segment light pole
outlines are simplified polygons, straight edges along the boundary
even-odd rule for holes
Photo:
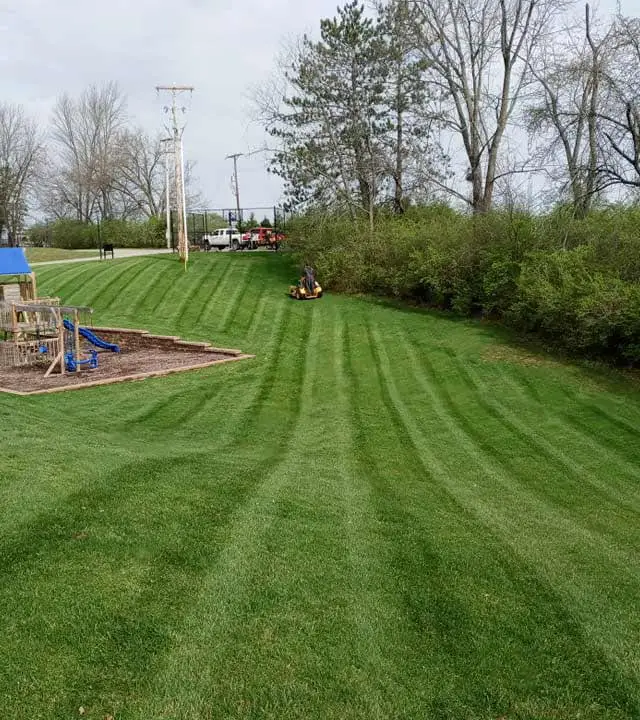
[[[180,168],[182,192],[181,197],[181,207],[178,209],[182,216],[182,223],[184,235],[184,240],[186,248],[186,254],[188,258],[188,230],[186,204],[186,196],[184,176],[184,157],[182,135],[181,133],[179,147],[180,155]]]

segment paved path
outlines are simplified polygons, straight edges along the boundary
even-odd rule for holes
[[[158,249],[158,248],[143,249],[137,248],[132,248],[128,249],[115,249],[115,259],[119,259],[149,255],[166,254],[172,253],[172,251],[165,248]],[[70,258],[40,262],[34,262],[30,263],[31,267],[67,263],[72,263],[94,261],[98,261],[102,258],[98,256],[83,256],[85,257]]]

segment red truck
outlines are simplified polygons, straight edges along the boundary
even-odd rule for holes
[[[285,239],[285,235],[270,227],[254,227],[242,236],[242,241],[244,246],[253,249],[261,247],[266,247],[272,249],[277,249],[280,243]]]

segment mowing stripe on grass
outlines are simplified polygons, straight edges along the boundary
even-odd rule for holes
[[[143,274],[148,268],[148,264],[143,259],[131,264],[127,272],[123,273],[118,277],[116,282],[112,283],[101,291],[101,295],[94,299],[95,303],[99,304],[103,312],[110,312],[112,307],[117,307],[122,305],[123,299],[128,305],[128,297],[125,301],[124,299],[130,291],[131,286],[135,287]]]
[[[214,282],[212,282],[207,293],[200,304],[197,307],[193,317],[199,324],[203,324],[205,327],[210,328],[209,324],[203,323],[203,317],[219,291],[226,279],[233,269],[233,263],[226,263],[220,269],[214,262],[213,266],[217,272],[214,278]]]
[[[23,598],[32,598],[31,583],[55,586],[60,579],[66,582],[58,597],[83,615],[83,642],[72,652],[59,657],[60,662],[78,661],[82,668],[50,695],[50,718],[76,711],[80,705],[103,716],[123,709],[113,689],[129,688],[134,695],[139,690],[137,683],[151,670],[151,662],[172,640],[182,622],[185,607],[198,592],[213,554],[222,550],[226,535],[225,527],[253,489],[251,475],[240,475],[240,467],[227,468],[213,457],[191,458],[186,456],[169,459],[138,459],[115,474],[67,500],[67,509],[56,516],[43,516],[23,551],[16,550],[11,568],[15,573],[21,568],[22,585],[19,593],[12,591],[11,618],[23,622],[32,616],[33,642],[38,636],[49,645],[75,629],[48,625],[48,615],[56,601],[42,598],[37,605],[20,605]],[[48,569],[39,551],[45,543],[50,549],[49,557],[55,561],[57,570]],[[154,527],[163,534],[160,543],[151,542]],[[196,557],[188,550],[197,546],[201,551]],[[37,687],[38,677],[31,677],[31,684]],[[185,495],[184,486],[190,483],[191,491]],[[20,658],[8,658],[10,666]],[[192,477],[202,478],[194,486]]]
[[[120,279],[133,271],[137,272],[139,268],[145,262],[142,260],[137,260],[132,263],[128,261],[122,263],[118,266],[113,266],[98,276],[103,282],[94,283],[88,274],[86,284],[79,286],[77,290],[68,295],[68,302],[73,303],[79,303],[82,301],[76,299],[80,293],[84,303],[94,308],[113,285],[118,286]]]
[[[238,332],[242,332],[244,338],[250,343],[256,331],[260,324],[271,294],[271,291],[266,283],[262,283],[262,288],[259,293],[254,293],[245,306],[245,321],[237,323]]]
[[[202,322],[209,326],[217,333],[224,333],[224,317],[239,300],[243,283],[248,283],[248,278],[251,268],[250,264],[245,264],[239,268],[232,266],[234,270],[225,276],[225,282],[220,286],[219,291],[210,299],[203,313]]]
[[[63,264],[45,267],[40,267],[37,271],[38,278],[42,278],[48,283],[50,278],[55,278],[56,285],[59,287],[67,287],[69,276],[82,277],[86,272],[98,275],[112,267],[112,263],[98,263],[92,261],[85,263],[81,263]],[[122,264],[121,262],[116,264]]]
[[[81,283],[81,279],[86,275],[90,276],[94,279],[110,269],[109,266],[101,265],[98,268],[94,267],[94,263],[80,263],[37,269],[38,290],[41,294],[44,287],[45,291],[53,282],[60,297],[66,298],[67,290],[70,287],[77,289]]]
[[[414,498],[414,506],[420,513],[430,492],[439,486],[449,494],[470,516],[480,521],[482,526],[475,530],[474,537],[482,537],[487,541],[489,528],[496,533],[501,545],[506,544],[518,553],[522,551],[522,547],[527,547],[527,566],[534,555],[537,563],[551,555],[543,547],[539,553],[532,553],[534,544],[530,534],[525,532],[528,515],[524,507],[521,516],[515,515],[513,528],[508,527],[509,516],[502,515],[506,509],[504,505],[505,497],[497,498],[493,507],[489,500],[482,500],[472,474],[469,479],[473,482],[467,487],[467,483],[460,474],[448,474],[440,463],[436,461],[429,447],[429,442],[410,415],[399,396],[395,382],[392,378],[390,361],[375,331],[372,331],[372,344],[377,346],[375,363],[380,368],[383,392],[382,399],[392,421],[391,427],[398,425],[400,436],[408,439],[415,450],[417,459],[422,467],[422,479],[417,486],[418,491]],[[621,688],[623,693],[618,701],[621,707],[637,707],[637,693],[631,693],[633,672],[627,674],[627,670],[619,661],[612,664],[610,660],[597,659],[603,657],[599,651],[589,649],[586,654],[594,665],[598,662],[604,674],[603,687],[615,680],[615,686]],[[540,595],[542,591],[559,609],[562,605],[561,597],[549,594],[550,581],[545,577],[540,580],[541,585],[536,592]],[[455,708],[460,696],[456,695],[448,706],[447,717],[458,717],[469,709],[456,713]],[[616,628],[616,633],[625,634],[631,639],[637,631],[633,628],[623,630],[616,621],[610,626]],[[557,545],[558,528],[552,523],[552,532],[546,536],[550,541],[550,546]],[[463,518],[458,511],[453,521],[458,529]],[[431,525],[437,516],[432,508],[427,522]],[[638,574],[629,573],[626,580],[635,582]],[[566,567],[558,572],[558,578],[567,577]],[[447,597],[447,613],[451,612],[451,598]],[[433,478],[437,483],[423,481],[425,476]],[[403,522],[402,528],[411,528],[411,523]],[[408,489],[405,484],[401,492],[406,496]],[[527,572],[532,578],[532,565]],[[442,578],[442,583],[446,586],[446,579]],[[608,621],[613,621],[614,617],[609,617]],[[502,709],[496,708],[496,714]],[[536,675],[530,670],[531,676]]]
[[[616,469],[616,477],[622,475],[632,479],[637,478],[640,473],[640,466],[636,463],[627,462],[627,452],[619,453],[607,443],[601,442],[599,438],[600,428],[591,428],[586,432],[573,421],[572,415],[565,410],[557,412],[551,399],[544,409],[544,414],[546,421],[545,427],[552,434],[554,441],[573,454],[597,459],[597,466],[592,468],[592,472],[600,472],[602,463],[611,469],[613,465]],[[505,389],[511,388],[518,393],[522,387],[506,367],[499,375]],[[540,419],[539,406],[530,402],[524,405],[524,418],[531,424]],[[631,490],[628,482],[623,483],[625,494]],[[640,487],[636,498],[640,500]]]
[[[221,713],[234,707],[233,699],[220,692],[215,705],[211,705],[210,693],[216,694],[217,672],[224,659],[233,648],[229,641],[253,590],[257,569],[265,560],[264,538],[277,516],[274,512],[274,504],[294,478],[281,470],[287,463],[297,434],[296,425],[305,414],[311,412],[309,365],[313,360],[317,339],[310,328],[301,368],[297,375],[298,388],[292,388],[296,411],[290,418],[279,448],[270,461],[261,463],[261,468],[266,469],[250,497],[234,514],[227,533],[228,539],[222,551],[211,565],[207,579],[198,595],[192,599],[191,606],[195,611],[187,614],[170,654],[166,656],[153,684],[152,695],[136,708],[138,717],[178,713],[182,716],[206,717],[211,706]],[[237,677],[236,683],[249,682],[250,678]],[[215,658],[212,666],[206,658]],[[191,689],[185,696],[185,687]]]
[[[281,304],[272,325],[272,330],[268,345],[262,350],[262,361],[260,365],[260,375],[257,381],[244,396],[239,399],[229,418],[228,424],[221,434],[227,449],[231,449],[236,439],[244,434],[244,428],[250,424],[255,426],[255,420],[263,405],[266,401],[276,381],[280,361],[286,352],[285,340],[292,326],[291,319],[291,309],[289,305]],[[265,433],[269,430],[273,433],[280,434],[277,425],[270,428],[264,428]],[[299,344],[295,344],[298,353]],[[296,353],[293,353],[295,363]]]
[[[201,267],[196,266],[190,270],[196,277],[189,277],[189,289],[181,294],[181,299],[175,304],[175,308],[172,314],[168,319],[168,323],[175,328],[183,327],[183,319],[185,315],[190,309],[195,297],[204,290],[206,290],[206,283],[207,277],[202,271]]]
[[[594,572],[583,579],[583,588],[589,588],[589,608],[597,607],[599,621],[592,622],[590,610],[587,614],[582,607],[581,623],[588,628],[603,628],[602,619],[606,617],[606,624],[616,636],[614,645],[597,633],[599,647],[616,666],[620,675],[639,678],[640,666],[629,668],[620,658],[621,646],[628,652],[640,636],[640,621],[624,626],[621,622],[622,617],[628,617],[629,605],[620,616],[618,609],[611,611],[611,583],[617,583],[618,589],[623,588],[626,597],[640,597],[640,560],[635,553],[612,545],[595,535],[579,527],[568,515],[562,516],[541,500],[537,500],[522,488],[511,487],[506,477],[500,485],[500,497],[492,501],[490,487],[483,499],[478,483],[466,486],[458,476],[456,483],[426,447],[423,432],[412,418],[401,398],[391,373],[391,365],[376,330],[371,330],[373,343],[378,347],[381,371],[387,384],[390,399],[423,461],[424,466],[466,507],[487,525],[499,527],[500,532],[517,553],[522,554],[522,545],[511,538],[527,538],[527,562],[544,562],[544,575],[551,578],[558,589],[568,593],[575,607],[579,608],[584,602],[584,589],[577,593],[572,585],[565,583],[575,564],[575,545],[584,548],[579,560],[584,565],[593,564]],[[604,576],[610,576],[609,583],[603,583]]]
[[[180,274],[180,268],[175,260],[175,265],[169,262],[164,258],[154,258],[154,262],[162,262],[166,267],[166,272],[161,275],[157,283],[153,287],[149,288],[149,292],[147,297],[140,307],[141,311],[154,318],[159,314],[159,309],[165,301],[167,296],[171,291],[175,284],[177,278]]]
[[[226,332],[229,326],[237,316],[238,312],[242,310],[242,305],[247,293],[255,279],[255,266],[247,264],[247,270],[238,281],[237,288],[227,304],[227,308],[222,316],[219,328],[222,332]]]
[[[41,287],[57,295],[57,276],[83,305],[96,293],[96,313],[106,325],[123,324],[254,351],[256,360],[153,380],[40,398],[0,398],[0,591],[1,715],[17,719],[76,717],[81,704],[89,717],[145,718],[357,720],[418,718],[508,720],[633,720],[640,716],[640,573],[637,480],[640,393],[609,374],[553,362],[526,365],[494,358],[511,357],[502,335],[490,327],[371,300],[328,295],[317,303],[295,303],[284,297],[293,267],[287,257],[194,256],[187,273],[173,257],[140,258],[140,273],[114,265],[77,268],[47,268]]]
[[[455,487],[457,493],[463,491],[474,494],[476,508],[487,507],[489,522],[497,522],[506,529],[509,522],[513,523],[511,530],[523,533],[530,524],[533,530],[537,522],[548,523],[547,533],[558,532],[566,533],[568,539],[575,533],[581,544],[590,548],[590,552],[605,551],[609,565],[614,562],[620,566],[616,570],[624,575],[630,573],[640,582],[640,558],[635,558],[625,550],[610,544],[576,522],[576,518],[551,506],[547,496],[533,492],[523,484],[515,485],[507,475],[494,465],[493,458],[483,457],[479,449],[451,420],[445,411],[440,410],[440,421],[452,428],[456,443],[463,446],[468,462],[480,469],[472,472],[473,488],[466,489],[461,481]],[[393,378],[390,361],[377,330],[370,328],[372,343],[380,362],[381,371],[386,382],[391,400],[410,437],[424,458],[424,463],[439,480],[449,486],[451,475],[446,468],[447,459],[434,462],[433,451],[437,449],[433,436],[428,437],[433,450],[425,448],[425,431],[416,421],[396,382]],[[509,518],[502,516],[503,511],[511,501],[513,511],[522,510],[522,517],[512,513]],[[432,392],[429,396],[430,406],[437,413],[436,398]],[[499,488],[501,508],[497,507],[496,484]],[[541,530],[540,536],[546,538],[552,537]],[[463,479],[458,473],[458,481]],[[427,386],[423,383],[423,391]]]
[[[585,437],[591,439],[608,452],[614,449],[617,463],[623,458],[632,457],[636,466],[634,474],[637,475],[640,462],[640,417],[637,418],[637,427],[627,423],[605,411],[601,411],[594,403],[595,398],[578,393],[564,381],[560,387],[562,397],[551,403],[548,397],[543,399],[536,385],[536,376],[530,372],[526,374],[519,366],[512,369],[510,380],[514,385],[519,385],[527,394],[533,405],[571,425]],[[526,408],[529,412],[531,403],[527,403]],[[585,420],[580,419],[584,416]]]
[[[368,482],[361,474],[354,459],[358,449],[357,428],[351,409],[352,403],[361,404],[362,397],[355,398],[351,385],[352,379],[346,366],[349,361],[345,324],[333,308],[334,336],[331,351],[334,363],[335,393],[333,400],[334,416],[329,418],[334,431],[331,447],[339,452],[339,462],[342,472],[337,478],[341,495],[342,513],[342,532],[345,536],[350,569],[348,583],[352,594],[351,623],[355,627],[354,653],[358,661],[358,680],[361,687],[362,700],[368,717],[382,719],[392,717],[399,711],[390,700],[398,691],[397,665],[388,654],[392,635],[397,631],[400,614],[394,597],[382,579],[387,575],[390,552],[387,542],[381,538]]]
[[[167,270],[166,264],[162,263],[146,262],[143,271],[135,278],[137,287],[131,290],[127,286],[121,295],[127,300],[117,304],[116,312],[122,312],[126,309],[126,313],[128,317],[135,318],[140,313],[140,309],[145,301],[149,291],[149,287],[154,287],[159,279]]]
[[[617,511],[621,509],[617,501],[607,489],[604,493],[600,487],[594,487],[592,492],[585,496],[585,487],[582,477],[570,474],[550,488],[546,480],[544,461],[548,461],[548,456],[540,456],[537,445],[532,445],[528,437],[517,434],[510,443],[496,442],[493,435],[487,431],[487,421],[477,413],[485,410],[484,403],[476,403],[466,408],[475,412],[470,418],[456,401],[455,387],[450,388],[450,379],[457,376],[452,374],[450,364],[444,365],[448,372],[436,371],[435,362],[431,360],[428,353],[421,349],[419,357],[413,348],[406,345],[411,364],[416,370],[416,376],[423,390],[428,393],[429,401],[437,411],[444,424],[457,425],[464,435],[456,441],[464,444],[471,457],[487,455],[492,463],[499,463],[500,471],[518,479],[522,486],[533,490],[547,501],[551,498],[562,507],[576,509],[583,497],[589,501],[584,503],[587,508],[591,508],[594,499],[600,503],[604,502],[611,510]],[[585,517],[590,527],[602,529],[597,522],[594,527],[590,511]],[[465,442],[465,436],[472,440],[471,446]],[[499,386],[502,392],[506,379]],[[426,378],[433,378],[434,382],[428,383]],[[496,419],[496,414],[492,412],[491,417]],[[541,482],[534,482],[538,476]],[[503,422],[501,415],[497,421]]]
[[[534,429],[523,421],[504,403],[499,400],[499,396],[486,386],[485,382],[474,370],[470,364],[463,366],[458,360],[457,367],[463,379],[469,384],[482,399],[483,404],[493,412],[495,418],[507,427],[512,429],[536,447],[537,451],[545,455],[547,459],[556,463],[560,468],[574,476],[578,480],[585,480],[604,495],[609,497],[622,507],[633,510],[637,510],[637,502],[625,492],[621,492],[609,482],[602,479],[587,468],[584,462],[568,454],[562,450],[554,443],[542,436],[542,427]]]

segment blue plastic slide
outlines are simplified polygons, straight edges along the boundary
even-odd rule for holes
[[[119,345],[107,342],[98,337],[87,328],[83,327],[79,327],[79,334],[91,343],[97,347],[117,353],[119,353],[120,349]],[[65,318],[64,323],[64,327],[68,330],[72,332],[74,331],[74,324]]]

